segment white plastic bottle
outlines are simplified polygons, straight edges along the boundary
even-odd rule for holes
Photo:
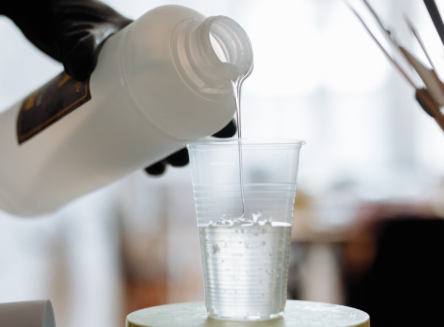
[[[244,30],[235,21],[223,16],[205,17],[197,12],[181,6],[164,6],[152,10],[107,40],[102,48],[95,71],[87,82],[78,82],[63,73],[17,104],[0,114],[0,209],[17,215],[30,216],[50,212],[77,197],[106,185],[136,170],[146,167],[183,147],[185,143],[213,134],[223,128],[232,118],[235,110],[230,81],[247,72],[252,64],[253,58],[250,42]]]

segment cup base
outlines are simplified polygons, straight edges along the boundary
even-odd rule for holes
[[[209,318],[211,318],[216,320],[233,321],[264,321],[277,319],[283,317],[284,313],[284,311],[280,311],[282,312],[271,314],[268,316],[245,316],[241,317],[233,316],[232,317],[222,316],[216,314],[208,313]]]

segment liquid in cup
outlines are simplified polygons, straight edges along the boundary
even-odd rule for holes
[[[286,301],[291,225],[296,184],[299,150],[303,142],[292,140],[242,140],[244,175],[244,187],[245,215],[241,216],[243,209],[240,190],[237,140],[230,141],[211,141],[194,143],[189,146],[202,258],[205,292],[205,302],[210,317],[227,320],[268,320],[282,316]]]
[[[212,317],[223,319],[231,319],[262,320],[282,316],[287,294],[286,290],[291,229],[291,224],[274,225],[270,222],[256,223],[247,224],[236,223],[229,227],[223,226],[217,226],[199,227],[201,250],[205,263],[203,270],[206,287],[205,292],[208,309],[212,313]]]

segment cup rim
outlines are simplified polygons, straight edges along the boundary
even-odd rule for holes
[[[282,138],[254,138],[249,137],[245,138],[240,138],[242,146],[275,146],[279,145],[296,146],[300,148],[301,146],[306,144],[306,142],[302,140],[298,139]],[[222,139],[211,137],[208,138],[189,143],[186,145],[188,149],[191,149],[199,147],[205,147],[212,146],[210,147],[219,146],[238,146],[239,139],[237,137],[226,139]]]

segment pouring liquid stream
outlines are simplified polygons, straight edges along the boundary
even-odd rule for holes
[[[210,317],[225,320],[254,321],[275,319],[283,316],[286,301],[289,255],[291,240],[291,224],[285,223],[273,222],[272,217],[263,217],[261,210],[252,213],[250,219],[247,215],[244,186],[243,161],[243,148],[241,116],[241,90],[243,82],[251,73],[253,66],[248,72],[231,81],[235,103],[238,134],[239,184],[242,203],[242,212],[229,217],[224,214],[216,222],[210,221],[208,225],[199,227],[200,244],[203,261],[203,271],[206,305]],[[236,201],[239,190],[236,184],[229,190],[232,195],[236,194]],[[258,203],[253,194],[248,196],[251,203]],[[264,209],[268,209],[269,205],[264,203]],[[234,147],[234,155],[237,153]],[[256,185],[252,184],[252,190]]]
[[[243,221],[246,211],[244,192],[243,179],[243,172],[242,149],[242,141],[241,118],[241,107],[240,103],[241,99],[241,91],[242,85],[246,78],[252,73],[253,69],[253,64],[247,73],[238,77],[236,80],[232,80],[231,82],[233,89],[233,93],[235,104],[237,124],[238,143],[239,161],[239,174],[240,188],[242,204],[242,214],[235,220]]]

